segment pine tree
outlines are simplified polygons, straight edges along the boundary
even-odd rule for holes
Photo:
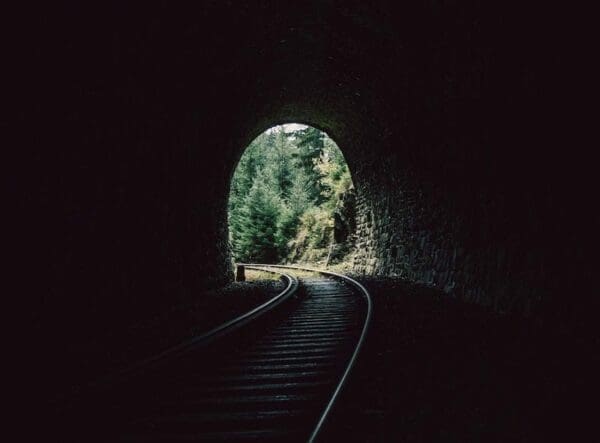
[[[276,135],[274,148],[271,152],[274,158],[273,161],[274,171],[279,189],[278,190],[281,197],[286,198],[290,195],[290,191],[292,184],[294,172],[294,166],[292,163],[292,158],[290,148],[290,141],[283,128],[278,128],[275,132]]]
[[[259,171],[247,196],[234,218],[234,227],[238,231],[234,239],[233,249],[238,260],[250,262],[275,263],[279,260],[280,246],[278,232],[278,220],[283,208],[283,203],[279,195],[275,192],[272,177],[265,169]]]
[[[323,152],[325,145],[324,141],[326,136],[324,133],[313,127],[308,127],[293,133],[296,140],[297,151],[295,155],[298,167],[302,168],[306,174],[309,180],[310,186],[309,190],[310,194],[310,198],[315,200],[317,204],[321,203],[323,199],[321,195],[321,186],[319,182],[321,176],[318,170],[315,169],[315,166],[318,162]]]

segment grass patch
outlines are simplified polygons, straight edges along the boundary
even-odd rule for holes
[[[282,278],[280,274],[264,271],[250,269],[246,268],[245,271],[246,280],[250,282],[265,281],[278,281]]]

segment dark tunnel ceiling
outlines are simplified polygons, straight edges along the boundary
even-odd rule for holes
[[[228,179],[245,146],[264,129],[279,123],[298,121],[323,129],[341,146],[366,201],[364,212],[390,224],[373,227],[370,242],[383,274],[405,268],[410,278],[445,280],[449,272],[473,299],[501,305],[505,294],[528,300],[538,299],[537,288],[546,293],[575,284],[584,252],[574,250],[576,234],[592,230],[596,217],[569,217],[590,204],[580,190],[593,189],[588,182],[594,173],[578,173],[594,164],[564,153],[564,146],[574,150],[569,126],[562,116],[569,88],[560,88],[569,69],[560,63],[566,44],[551,20],[542,20],[535,4],[483,6],[472,2],[350,2],[318,1],[289,4],[214,1],[191,5],[175,4],[113,5],[94,10],[83,4],[33,14],[22,42],[25,61],[22,78],[31,105],[20,121],[27,154],[36,151],[25,178],[33,221],[42,213],[55,223],[31,227],[31,250],[58,300],[56,310],[76,301],[87,281],[104,282],[88,294],[108,313],[118,300],[127,300],[126,317],[142,298],[157,307],[188,296],[200,286],[222,284],[230,273],[223,222]],[[406,239],[407,245],[393,245],[395,251],[410,250],[415,257],[390,257],[390,237]],[[507,271],[516,274],[514,288],[506,284]],[[561,17],[547,4],[543,12],[550,17]],[[563,270],[563,257],[572,257]]]

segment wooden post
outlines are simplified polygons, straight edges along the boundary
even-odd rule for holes
[[[245,269],[244,265],[237,265],[236,270],[236,281],[239,282],[244,281],[246,280],[245,275]]]
[[[329,249],[325,264],[325,268],[327,268],[329,264],[330,259],[332,254],[332,251],[334,247],[334,242],[332,241],[329,246]]]

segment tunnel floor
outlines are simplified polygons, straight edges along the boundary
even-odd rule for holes
[[[326,441],[550,441],[584,438],[594,419],[595,408],[590,406],[597,391],[600,362],[592,340],[584,340],[568,332],[536,324],[523,318],[498,314],[479,306],[455,300],[436,290],[394,278],[359,278],[371,294],[374,306],[373,321],[357,363],[324,429],[321,440]]]
[[[159,313],[147,320],[130,322],[126,328],[110,327],[101,331],[92,339],[81,339],[77,345],[65,351],[64,362],[57,361],[56,369],[50,366],[47,375],[52,382],[48,389],[48,397],[53,398],[83,388],[89,383],[135,364],[207,331],[228,320],[244,313],[263,303],[283,290],[285,286],[281,280],[254,280],[250,281],[232,283],[222,288],[205,291],[196,295],[195,299]]]
[[[593,392],[597,392],[600,364],[593,340],[582,340],[567,332],[532,324],[524,319],[499,315],[480,307],[450,299],[435,290],[391,278],[361,278],[362,282],[372,295],[374,306],[373,323],[362,355],[324,435],[324,441],[486,441],[565,441],[588,436],[593,423]]]

